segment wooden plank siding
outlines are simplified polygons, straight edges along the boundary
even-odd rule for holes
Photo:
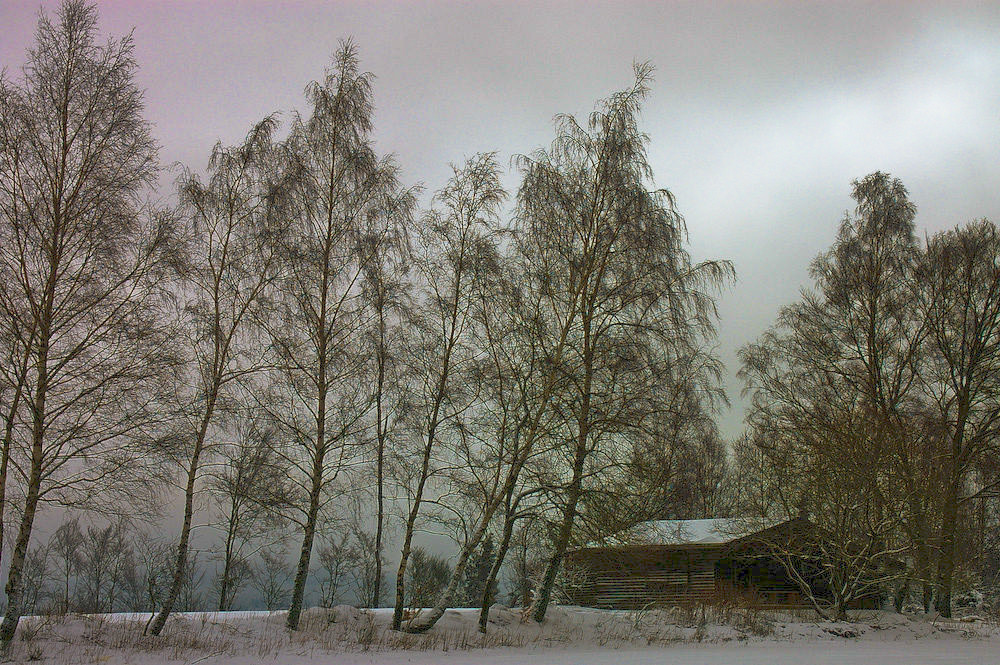
[[[605,609],[635,609],[712,602],[731,602],[763,609],[808,608],[812,604],[785,568],[788,562],[774,557],[769,543],[800,540],[806,544],[816,537],[815,528],[804,517],[789,520],[743,536],[727,538],[725,532],[714,535],[719,542],[709,541],[713,536],[704,523],[716,524],[717,520],[691,520],[689,542],[650,542],[631,544],[594,545],[568,551],[565,560],[565,589],[571,603]],[[833,599],[823,572],[807,556],[795,563],[799,576],[809,581],[811,595],[824,602]],[[685,520],[644,523],[659,527],[665,524],[671,530],[652,534],[666,541],[674,537],[673,526],[682,534]],[[879,607],[881,600],[876,589],[869,596],[852,601],[851,608]]]
[[[653,546],[581,549],[569,552],[566,559],[566,591],[572,604],[603,609],[640,609],[649,607],[683,605],[710,602],[736,602],[762,609],[790,609],[811,607],[809,602],[794,583],[778,570],[770,571],[759,570],[760,559],[751,559],[750,569],[756,569],[748,578],[745,571],[737,578],[734,571],[731,546],[719,544],[678,546]]]
[[[651,547],[627,551],[598,549],[574,551],[567,556],[568,593],[572,603],[585,606],[610,609],[636,609],[648,606],[683,604],[708,600],[717,594],[715,572],[716,564],[721,554],[721,548],[716,546],[684,549]]]

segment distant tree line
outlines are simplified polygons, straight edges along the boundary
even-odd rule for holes
[[[79,0],[66,0],[52,17],[42,14],[25,66],[0,80],[0,514],[7,598],[0,640],[9,643],[24,612],[153,610],[148,630],[159,635],[173,611],[197,608],[230,609],[249,590],[269,609],[286,609],[292,630],[308,603],[394,604],[397,630],[427,631],[450,605],[466,603],[488,609],[506,586],[539,622],[558,589],[560,562],[568,546],[647,517],[702,516],[724,509],[725,446],[714,425],[721,367],[714,355],[715,291],[734,277],[727,261],[693,262],[686,251],[687,229],[671,193],[655,185],[638,119],[652,70],[637,64],[633,85],[599,103],[586,122],[559,115],[551,146],[513,160],[520,187],[508,193],[496,154],[473,155],[421,206],[421,188],[403,184],[400,166],[373,143],[373,76],[361,69],[355,44],[344,42],[321,79],[306,86],[306,112],[265,116],[237,144],[213,146],[205,170],[183,170],[171,208],[153,202],[159,152],[144,113],[132,38],[100,42],[96,8]],[[450,534],[458,554],[446,561],[417,546],[422,530]],[[47,506],[74,512],[42,544],[35,518]]]

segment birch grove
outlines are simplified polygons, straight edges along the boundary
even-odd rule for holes
[[[206,146],[207,164],[181,166],[173,186],[156,191],[163,173],[140,87],[133,38],[101,39],[96,8],[82,0],[65,0],[51,16],[43,13],[23,67],[0,74],[0,563],[7,572],[0,642],[9,643],[25,613],[148,611],[152,637],[173,630],[175,612],[188,607],[287,609],[286,629],[298,631],[304,611],[314,605],[392,606],[394,631],[429,632],[451,606],[476,606],[484,634],[494,602],[522,605],[525,619],[541,623],[571,584],[566,552],[650,520],[725,517],[785,521],[823,535],[800,546],[779,539],[768,544],[825,618],[843,619],[854,601],[876,595],[950,616],[959,596],[999,558],[1000,461],[1000,232],[983,219],[921,237],[917,206],[902,181],[878,170],[851,183],[851,211],[830,223],[836,238],[810,265],[809,284],[737,358],[748,404],[743,435],[727,441],[717,418],[728,402],[717,336],[717,297],[737,277],[730,261],[695,258],[689,238],[712,220],[684,218],[685,204],[654,173],[643,109],[653,91],[653,65],[636,63],[627,86],[598,101],[587,118],[556,115],[551,143],[510,159],[498,151],[440,158],[455,164],[442,182],[422,182],[387,150],[376,127],[376,83],[353,40],[342,41],[319,79],[306,85],[302,110],[266,110],[231,141]],[[48,531],[37,526],[46,511],[60,520]],[[818,578],[829,595],[810,594]]]

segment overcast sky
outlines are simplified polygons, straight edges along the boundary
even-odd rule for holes
[[[880,169],[903,179],[917,205],[920,232],[934,232],[981,216],[1000,221],[1000,3],[772,3],[384,2],[115,1],[99,2],[102,32],[118,37],[134,27],[139,74],[163,162],[203,168],[213,142],[239,140],[253,122],[273,111],[302,108],[304,84],[321,76],[341,37],[355,37],[364,68],[376,74],[376,135],[380,149],[397,154],[406,181],[437,189],[448,176],[448,165],[481,150],[498,150],[503,160],[549,143],[556,112],[587,113],[596,100],[629,84],[633,60],[650,60],[658,71],[643,118],[657,184],[673,191],[689,226],[694,258],[731,258],[740,281],[720,297],[720,353],[730,370],[728,389],[735,407],[720,419],[726,436],[739,434],[743,412],[734,351],[760,334],[806,282],[808,261],[829,245],[849,200],[850,180]],[[0,0],[0,63],[15,75],[31,42],[39,8],[37,0]]]

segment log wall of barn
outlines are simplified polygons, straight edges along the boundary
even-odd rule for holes
[[[719,549],[633,552],[582,551],[571,554],[566,562],[567,588],[572,603],[584,606],[611,609],[635,609],[653,605],[681,604],[706,600],[716,593],[715,566],[720,556]]]

